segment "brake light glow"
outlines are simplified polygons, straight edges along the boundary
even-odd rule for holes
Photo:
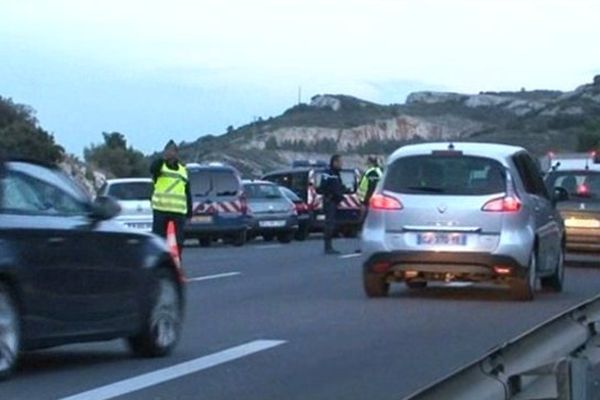
[[[484,204],[482,208],[483,211],[492,212],[518,212],[521,208],[521,201],[517,197],[513,196],[507,196],[491,200]]]
[[[499,275],[507,275],[511,273],[512,272],[512,268],[508,266],[497,265],[493,267],[494,272]]]
[[[577,194],[583,195],[588,194],[589,190],[588,186],[584,184],[579,184],[577,188]]]
[[[398,200],[392,197],[382,194],[374,194],[370,200],[369,206],[371,209],[384,210],[401,210],[403,207],[402,203]]]

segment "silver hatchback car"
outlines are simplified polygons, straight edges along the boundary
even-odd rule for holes
[[[366,259],[363,272],[364,290],[369,297],[386,297],[392,282],[405,282],[409,288],[424,288],[429,281],[452,282],[489,282],[509,286],[517,300],[532,300],[539,279],[543,288],[561,292],[563,286],[565,233],[562,220],[554,205],[565,194],[559,190],[549,195],[537,164],[524,149],[507,145],[471,143],[429,143],[402,147],[394,152],[387,161],[384,176],[371,199],[369,210],[362,233],[362,246]]]

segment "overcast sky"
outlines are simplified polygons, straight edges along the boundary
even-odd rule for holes
[[[133,145],[147,152],[159,149],[168,138],[190,141],[203,134],[222,134],[228,125],[240,126],[258,116],[276,116],[296,102],[299,85],[305,102],[316,93],[343,93],[382,103],[402,103],[409,92],[419,90],[445,90],[465,92],[543,88],[570,90],[600,73],[599,28],[600,0],[501,0],[217,0],[163,1],[141,0],[37,0],[0,0],[0,95],[34,106],[42,126],[53,132],[67,150],[80,155],[84,146],[101,140],[101,131],[122,131]]]

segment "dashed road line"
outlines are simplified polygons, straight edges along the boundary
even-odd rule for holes
[[[201,281],[210,280],[229,277],[239,275],[242,273],[240,272],[226,272],[228,273],[223,273],[211,275],[202,276],[189,278],[188,277],[187,282],[194,282]]]
[[[286,343],[286,341],[280,340],[256,340],[238,346],[192,360],[123,380],[64,398],[60,400],[105,400],[131,393],[197,372],[225,363],[248,356],[252,354],[267,350]]]
[[[347,254],[341,255],[338,257],[341,259],[345,259],[361,257],[362,255],[362,253],[349,253],[351,254]]]
[[[258,245],[253,247],[253,248],[258,249],[273,249],[280,248],[283,246],[280,244],[271,244],[269,245]]]

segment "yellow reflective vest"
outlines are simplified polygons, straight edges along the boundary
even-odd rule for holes
[[[177,170],[172,170],[167,167],[166,163],[163,163],[160,173],[154,184],[154,189],[152,199],[152,209],[159,211],[183,214],[187,214],[187,208],[186,185],[188,181],[188,176],[186,167],[180,163]]]
[[[381,177],[383,173],[382,169],[379,167],[371,167],[362,175],[357,191],[357,195],[360,201],[364,202],[369,189],[369,185],[371,181],[378,181]],[[375,172],[375,176],[372,177],[370,176],[372,172]]]

